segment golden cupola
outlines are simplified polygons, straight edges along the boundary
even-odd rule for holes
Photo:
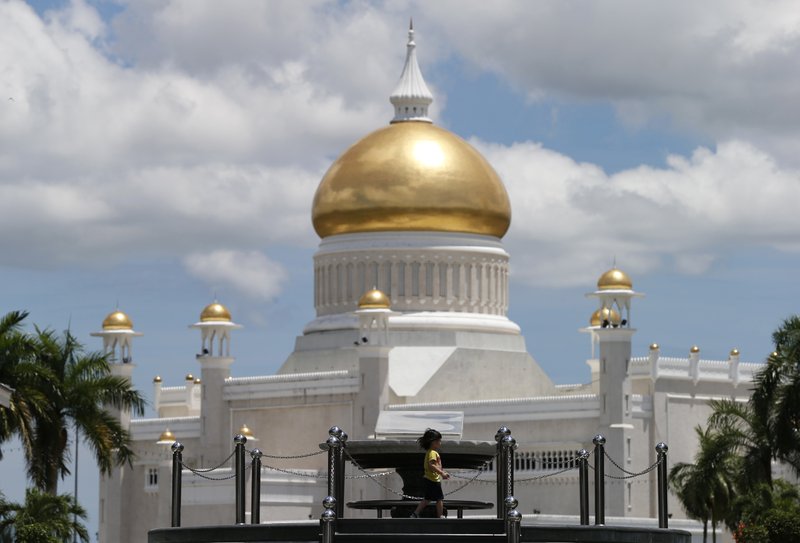
[[[215,301],[204,308],[201,313],[200,318],[200,322],[205,322],[222,321],[229,322],[233,320],[228,309],[223,305]]]
[[[132,330],[133,326],[132,322],[128,315],[118,309],[107,315],[102,324],[102,328],[104,331],[117,330]]]
[[[601,275],[597,282],[597,286],[598,290],[633,290],[632,281],[629,275],[615,266]]]
[[[315,230],[321,238],[342,234],[370,232],[414,231],[457,232],[486,235],[501,238],[510,227],[511,209],[508,194],[497,173],[476,149],[455,134],[434,125],[427,116],[427,108],[433,98],[423,79],[417,63],[412,28],[409,32],[407,56],[400,80],[390,99],[395,109],[395,116],[390,125],[371,133],[347,149],[331,166],[320,182],[313,201],[312,219]]]

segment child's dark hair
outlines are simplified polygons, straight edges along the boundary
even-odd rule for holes
[[[428,428],[421,437],[417,439],[417,442],[422,449],[426,450],[430,449],[431,445],[434,441],[443,439],[441,433],[434,429]]]

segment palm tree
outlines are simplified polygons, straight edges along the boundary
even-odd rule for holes
[[[775,437],[775,456],[795,467],[796,473],[800,474],[800,316],[793,316],[783,322],[781,327],[772,334],[775,350],[769,358],[766,367],[757,376],[752,403],[758,406],[759,414],[767,418]]]
[[[42,385],[48,400],[43,412],[34,415],[33,423],[34,431],[31,455],[26,455],[28,475],[35,485],[52,495],[56,495],[59,480],[69,473],[69,430],[73,425],[77,427],[94,455],[101,472],[105,474],[110,472],[114,464],[130,463],[134,455],[129,446],[129,436],[118,420],[107,411],[108,407],[131,410],[140,415],[144,413],[144,401],[139,392],[132,388],[128,379],[112,375],[106,356],[98,353],[85,353],[83,347],[69,331],[60,336],[49,330],[38,330],[35,337],[36,349],[36,363],[49,377]]]
[[[0,543],[66,543],[73,540],[73,536],[79,537],[81,541],[88,542],[90,537],[85,526],[78,518],[86,520],[87,516],[86,510],[74,501],[73,497],[68,495],[54,496],[33,488],[26,491],[25,503],[22,505],[6,501],[0,496]]]
[[[704,522],[704,543],[707,541],[707,534],[709,519],[712,526],[712,541],[716,542],[716,527],[718,522],[723,520],[733,496],[733,487],[737,466],[737,458],[731,454],[730,443],[726,435],[715,433],[709,428],[704,430],[698,426],[695,430],[698,436],[699,448],[694,464],[678,463],[670,471],[670,483],[688,516]]]
[[[776,349],[769,357],[765,367],[755,375],[753,393],[748,403],[744,404],[729,400],[711,401],[713,412],[709,419],[709,424],[716,432],[726,435],[736,452],[741,455],[743,462],[741,486],[743,492],[762,484],[772,485],[772,460],[779,460],[789,464],[800,475],[800,317],[795,316],[786,320],[772,336]]]
[[[32,454],[33,433],[32,422],[34,414],[41,414],[47,399],[40,386],[45,377],[41,369],[34,361],[35,345],[30,336],[21,331],[24,321],[28,314],[23,311],[13,311],[0,318],[0,382],[14,389],[9,407],[0,407],[0,444],[14,436],[19,437],[26,452]]]

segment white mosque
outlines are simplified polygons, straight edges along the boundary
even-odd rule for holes
[[[518,443],[518,479],[554,471],[580,448],[590,449],[593,435],[605,434],[609,456],[631,473],[655,463],[654,445],[662,440],[670,445],[669,463],[691,460],[696,449],[694,426],[706,422],[710,398],[733,398],[746,402],[756,364],[740,362],[737,349],[724,361],[703,360],[696,346],[683,358],[663,358],[654,343],[644,356],[631,357],[633,302],[639,295],[628,275],[616,267],[600,275],[593,293],[597,308],[584,332],[591,336],[592,351],[584,384],[555,385],[528,352],[519,326],[507,318],[509,257],[502,240],[512,220],[508,192],[490,164],[467,141],[431,123],[427,110],[433,99],[418,67],[412,29],[403,74],[390,99],[395,111],[391,122],[352,145],[329,167],[313,200],[312,221],[321,241],[314,259],[314,300],[316,316],[296,339],[295,348],[275,375],[233,377],[236,325],[229,311],[216,301],[203,309],[193,328],[200,331],[200,352],[184,383],[169,387],[155,376],[152,399],[157,418],[131,419],[129,412],[117,413],[132,435],[136,462],[117,468],[100,482],[100,542],[145,542],[148,529],[170,525],[170,451],[165,445],[177,439],[185,446],[184,463],[201,468],[214,468],[231,454],[234,434],[243,433],[267,454],[262,473],[261,520],[318,519],[325,490],[326,456],[312,455],[333,424],[343,427],[354,440],[400,434],[391,421],[432,420],[444,413],[456,421],[449,434],[460,439],[491,441],[500,425],[509,425]],[[234,481],[211,480],[183,471],[182,525],[233,524]],[[538,515],[578,515],[578,473],[572,470],[514,489],[526,521]],[[656,517],[655,472],[637,478],[611,480],[606,487],[607,517]],[[97,334],[114,360],[113,372],[130,378],[136,368],[130,352],[137,334],[129,317],[118,310],[110,314]],[[385,487],[400,488],[399,476],[387,475],[380,486],[365,478],[347,481],[347,499],[395,499]],[[495,501],[491,471],[453,497]],[[210,474],[219,479],[231,474],[230,462]],[[676,519],[684,515],[673,495],[668,506]],[[464,481],[446,481],[445,493]],[[348,517],[371,514],[347,510]],[[606,472],[621,474],[609,465]]]

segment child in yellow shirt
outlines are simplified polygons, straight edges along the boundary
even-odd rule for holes
[[[437,517],[442,518],[443,514],[443,500],[444,496],[441,486],[442,479],[447,479],[451,476],[443,469],[441,459],[438,450],[441,446],[442,434],[434,429],[429,428],[425,432],[417,441],[421,448],[426,450],[424,462],[424,493],[423,498],[415,510],[411,515],[412,518],[418,518],[423,510],[431,502],[436,502],[436,507]]]

